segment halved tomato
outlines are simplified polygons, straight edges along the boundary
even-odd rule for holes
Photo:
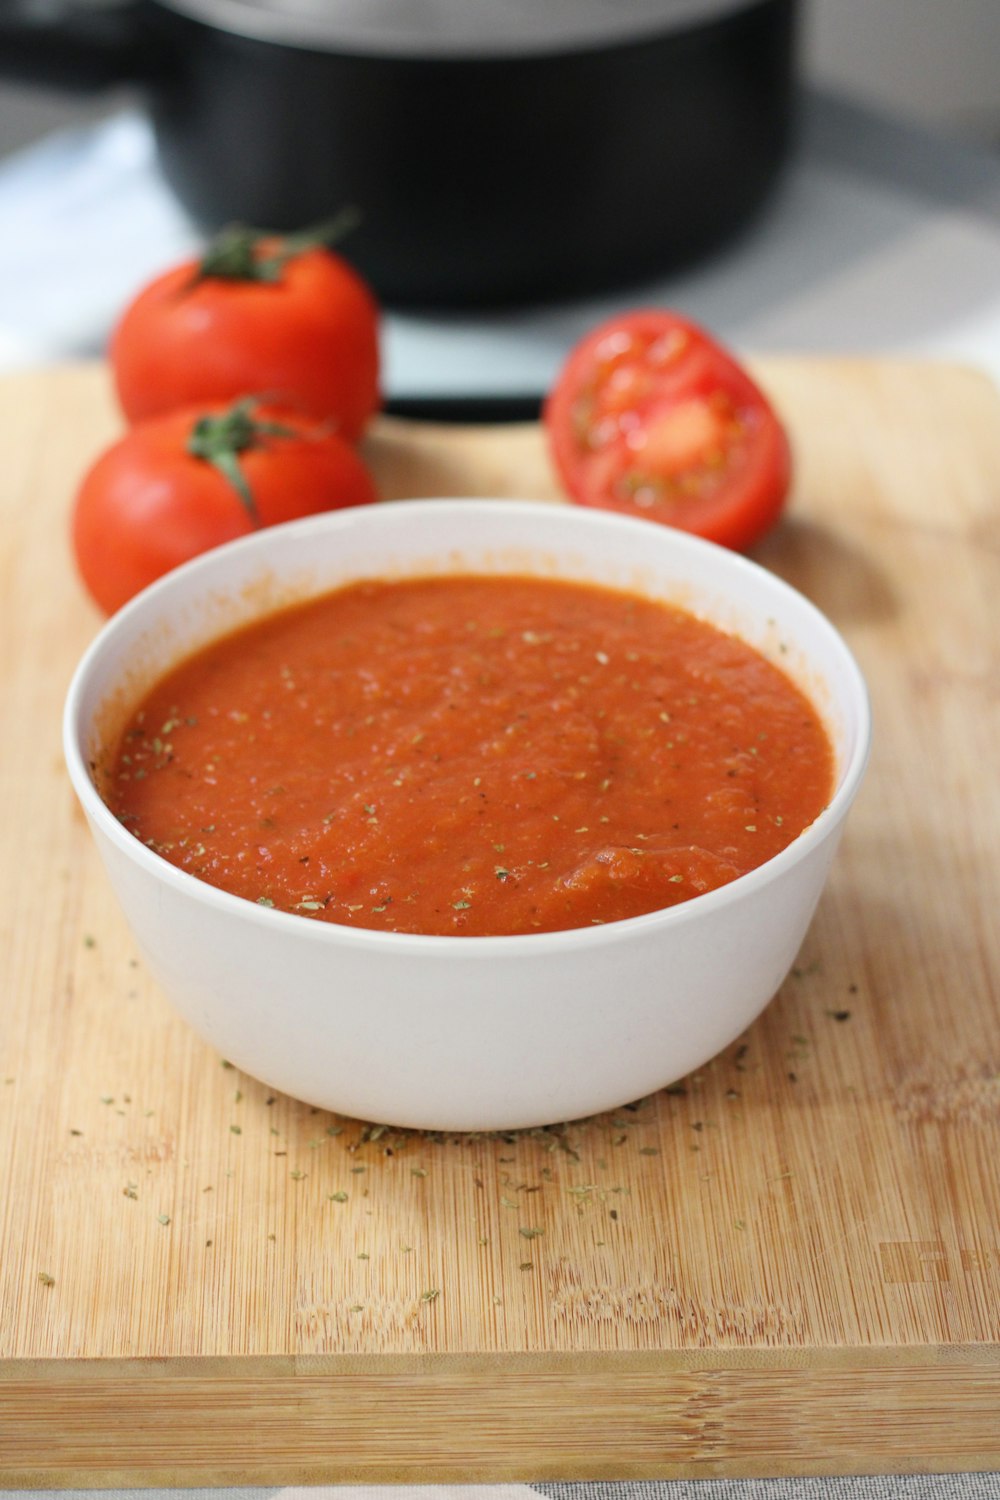
[[[769,401],[744,368],[701,328],[672,312],[650,308],[615,317],[590,333],[573,349],[546,401],[543,419],[556,469],[570,498],[579,503],[623,512],[687,530],[738,551],[750,547],[776,522],[785,504],[791,478],[791,453],[786,431]]]

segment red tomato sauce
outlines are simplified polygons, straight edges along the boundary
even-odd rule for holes
[[[832,796],[834,755],[817,711],[789,678],[748,645],[680,610],[600,587],[534,579],[471,576],[357,584],[261,620],[204,649],[172,670],[145,699],[121,735],[104,789],[110,809],[137,838],[185,872],[249,900],[314,919],[391,932],[460,935],[528,934],[611,922],[668,907],[724,885],[775,856],[814,820]]]

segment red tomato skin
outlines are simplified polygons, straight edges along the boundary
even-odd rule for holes
[[[787,433],[769,400],[742,365],[698,325],[664,309],[642,309],[610,319],[590,332],[573,348],[544,404],[543,420],[554,468],[570,499],[577,503],[637,516],[688,531],[736,551],[748,550],[777,522],[785,507],[792,476],[792,453]],[[592,380],[600,351],[614,338],[647,340],[677,336],[684,345],[674,364],[661,374],[652,407],[663,412],[690,398],[706,398],[718,390],[749,415],[753,426],[753,461],[731,476],[717,494],[678,507],[668,515],[650,514],[611,495],[600,468],[587,459],[578,437],[576,409],[581,395]],[[609,454],[606,468],[614,466]]]
[[[260,519],[257,527],[233,485],[211,464],[186,453],[186,443],[198,418],[225,410],[224,405],[190,407],[137,424],[100,455],[83,478],[75,499],[71,527],[72,546],[80,576],[92,599],[109,615],[160,576],[203,552],[261,528],[321,512],[374,502],[378,498],[373,478],[356,451],[338,435],[281,409],[262,409],[258,415],[296,429],[296,438],[264,438],[260,446],[245,450],[239,458]]]
[[[225,402],[250,394],[321,420],[335,421],[342,436],[355,443],[380,403],[378,327],[379,307],[367,283],[339,255],[319,248],[290,257],[276,282],[199,277],[197,259],[170,269],[147,285],[127,307],[111,336],[109,354],[118,400],[129,424],[194,403]]]

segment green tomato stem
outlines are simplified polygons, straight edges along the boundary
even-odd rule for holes
[[[280,280],[286,264],[297,256],[317,248],[331,248],[360,223],[361,213],[354,207],[346,207],[333,217],[305,230],[284,234],[234,223],[222,229],[208,245],[197,267],[192,284],[211,279],[274,283]],[[273,251],[265,256],[259,252],[262,242],[276,242]]]
[[[263,437],[296,437],[295,430],[278,422],[255,419],[254,412],[258,404],[256,398],[242,398],[222,414],[201,416],[192,429],[186,447],[191,456],[212,465],[235,490],[248,515],[253,527],[258,530],[261,525],[260,515],[250,486],[239,460],[239,455],[260,445]]]

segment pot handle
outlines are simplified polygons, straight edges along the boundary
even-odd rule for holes
[[[0,77],[19,82],[78,92],[95,92],[116,84],[146,82],[164,71],[165,42],[155,34],[146,0],[0,0]]]

